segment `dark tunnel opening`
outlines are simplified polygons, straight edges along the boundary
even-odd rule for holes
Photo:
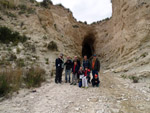
[[[94,48],[95,36],[92,34],[88,34],[90,35],[85,36],[83,41],[82,44],[82,57],[84,57],[84,55],[87,55],[88,59],[94,54]]]

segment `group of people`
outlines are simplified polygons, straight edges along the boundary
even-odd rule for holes
[[[88,88],[88,84],[92,83],[92,86],[94,87],[96,87],[94,86],[99,87],[100,82],[98,74],[100,70],[100,63],[96,55],[94,54],[92,58],[90,59],[88,59],[86,55],[84,57],[82,63],[80,61],[76,55],[73,60],[73,62],[69,56],[68,56],[66,61],[64,63],[63,54],[59,54],[61,55],[56,59],[55,63],[56,67],[56,70],[55,83],[61,83],[62,81],[62,74],[65,66],[65,80],[66,84],[67,82],[71,84],[69,85],[76,85],[78,82],[79,87],[83,87]],[[90,74],[92,71],[92,81],[90,75]],[[71,72],[72,74],[72,81],[71,78]]]

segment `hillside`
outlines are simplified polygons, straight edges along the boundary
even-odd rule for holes
[[[60,113],[71,112],[77,112],[98,113],[127,113],[131,112],[136,113],[148,113],[150,110],[149,103],[150,105],[150,99],[149,95],[150,91],[150,56],[149,52],[150,48],[150,14],[149,16],[150,8],[150,0],[132,0],[128,1],[122,0],[112,0],[112,8],[113,12],[112,17],[89,25],[85,23],[76,21],[69,9],[64,8],[61,4],[53,5],[52,2],[40,3],[33,0],[1,0],[0,3],[0,74],[6,71],[10,78],[14,75],[19,75],[13,80],[18,82],[17,87],[18,88],[13,90],[20,94],[16,95],[14,92],[12,99],[4,100],[0,98],[3,101],[0,104],[0,112],[12,113],[16,112],[23,113],[39,113],[46,109],[45,113],[56,112]],[[53,78],[55,75],[55,60],[61,52],[63,53],[65,58],[68,56],[72,57],[77,56],[81,59],[86,54],[89,58],[96,53],[101,62],[101,70],[100,74],[101,84],[100,88],[78,89],[78,87],[72,87],[67,84],[58,85],[54,84]],[[20,80],[20,75],[27,76],[30,72],[34,74],[46,75],[46,82],[39,88],[31,88],[30,84],[21,83],[16,80]],[[8,88],[6,87],[3,89],[0,86],[0,91]],[[29,90],[23,89],[27,87],[32,89]],[[77,103],[83,103],[82,107]],[[11,107],[7,111],[7,106]],[[11,83],[9,87],[13,87]],[[81,93],[82,97],[79,97]],[[140,83],[135,84],[136,82]]]

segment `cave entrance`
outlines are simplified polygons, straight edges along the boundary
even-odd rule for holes
[[[90,35],[85,36],[83,41],[82,44],[82,57],[84,57],[84,55],[87,55],[88,60],[94,53],[94,48],[95,36],[92,34],[88,34]]]

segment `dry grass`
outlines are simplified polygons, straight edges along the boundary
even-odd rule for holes
[[[7,68],[9,69],[0,70],[0,96],[4,96],[9,94],[10,92],[10,94],[15,91],[19,90],[20,87],[22,82],[22,71],[23,73],[22,69],[18,68],[17,69]]]
[[[39,67],[33,67],[27,71],[24,77],[25,78],[23,78],[25,83],[28,88],[34,87],[38,87],[42,85],[40,84],[45,81],[45,70]]]
[[[33,67],[29,70],[28,71],[24,71],[20,68],[12,69],[11,67],[6,69],[1,69],[0,72],[0,97],[7,96],[11,96],[12,93],[18,91],[23,84],[26,84],[24,85],[28,88],[34,87],[38,87],[42,85],[40,84],[45,81],[45,70],[39,67]],[[23,73],[25,73],[24,75],[23,77]]]

